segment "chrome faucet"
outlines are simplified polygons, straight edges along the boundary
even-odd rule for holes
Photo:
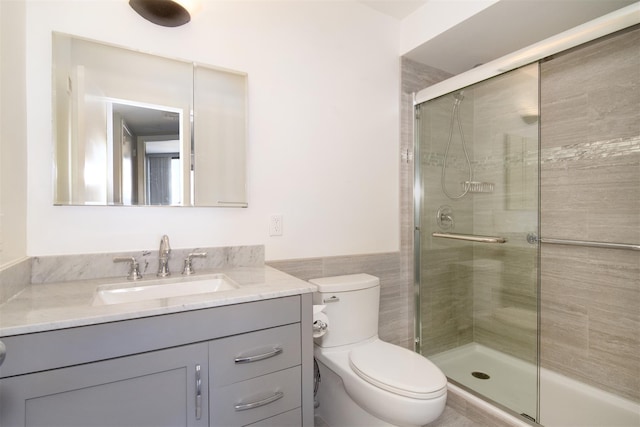
[[[159,251],[159,266],[157,276],[161,277],[165,277],[171,275],[168,265],[169,257],[171,250],[168,236],[164,235],[161,239]]]

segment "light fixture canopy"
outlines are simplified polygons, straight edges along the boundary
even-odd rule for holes
[[[129,5],[142,17],[155,24],[167,27],[175,27],[183,25],[187,23],[191,20],[191,16],[198,8],[198,0],[129,0]]]

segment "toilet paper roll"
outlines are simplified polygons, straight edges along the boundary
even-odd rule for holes
[[[313,338],[319,338],[326,334],[329,327],[329,320],[327,316],[323,311],[326,306],[322,305],[313,305]]]
[[[329,320],[325,313],[320,313],[314,316],[313,328],[313,338],[319,338],[326,334],[329,326]]]

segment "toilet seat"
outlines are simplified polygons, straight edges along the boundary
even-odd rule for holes
[[[446,394],[447,379],[444,375],[432,362],[418,354],[409,350],[380,340],[376,340],[369,343],[356,347],[349,352],[349,363],[351,368],[360,378],[373,385],[382,389],[399,395],[417,399],[433,399]]]

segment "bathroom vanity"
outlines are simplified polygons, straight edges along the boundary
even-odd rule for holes
[[[0,368],[0,425],[5,426],[197,426],[311,426],[313,422],[313,366],[311,285],[268,267],[230,269],[226,274],[241,285],[236,290],[131,303],[92,306],[100,281],[33,285],[0,308],[0,340],[7,346],[6,358]],[[38,309],[49,296],[56,301]]]

